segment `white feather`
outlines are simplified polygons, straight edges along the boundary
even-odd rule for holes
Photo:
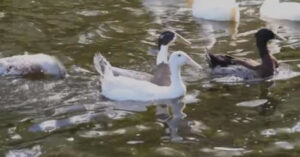
[[[66,75],[66,71],[64,67],[58,60],[51,56],[43,54],[36,54],[34,55],[19,55],[0,59],[0,75],[6,76],[11,75],[25,75],[38,73],[42,73],[46,75],[50,75],[54,76],[63,77]]]
[[[94,66],[98,73],[100,74],[101,78],[109,78],[113,77],[112,67],[110,63],[106,60],[106,58],[99,53],[97,53],[94,57],[93,62],[94,60]]]
[[[159,86],[148,81],[143,80],[139,80],[132,78],[124,76],[114,76],[111,70],[111,66],[109,63],[103,64],[103,56],[99,63],[99,55],[94,56],[94,61],[96,69],[102,73],[101,83],[102,89],[102,94],[106,97],[113,100],[122,101],[128,100],[139,101],[149,101],[165,99],[170,99],[177,98],[184,95],[186,92],[186,87],[181,79],[180,72],[180,67],[183,65],[188,63],[199,67],[201,66],[196,63],[187,55],[183,52],[178,51],[173,53],[170,57],[169,61],[171,70],[171,81],[172,81],[170,86]],[[105,69],[103,75],[103,68]]]
[[[240,18],[240,15],[239,6],[236,2],[235,0],[194,0],[194,2],[192,6],[193,14],[195,17],[209,20],[222,21],[234,21],[238,22]]]

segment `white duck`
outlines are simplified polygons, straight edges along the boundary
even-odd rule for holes
[[[182,41],[187,44],[192,44],[183,37],[177,33],[173,31],[165,31],[160,34],[160,35],[158,39],[158,47],[159,51],[157,52],[152,51],[151,53],[155,53],[156,56],[157,54],[156,62],[156,66],[153,71],[153,75],[152,75],[148,73],[137,71],[124,69],[116,67],[112,67],[113,74],[117,76],[124,76],[140,80],[146,80],[161,86],[166,86],[170,85],[170,71],[168,63],[168,61],[169,51],[168,53],[169,46],[177,40],[178,36],[181,42]]]
[[[239,6],[236,2],[236,0],[193,0],[192,4],[192,8],[193,16],[204,19],[208,20],[221,21],[233,21],[238,22],[240,18],[240,13]]]
[[[58,60],[51,56],[43,54],[35,54],[33,55],[19,55],[10,57],[2,58],[0,60],[0,76],[14,76],[39,75],[43,74],[42,75],[59,77],[63,78],[66,74],[66,71],[64,67]]]
[[[281,2],[280,4],[280,0],[265,0],[260,9],[260,16],[263,18],[268,18],[285,20],[298,21],[300,21],[300,3],[294,2]]]
[[[184,83],[181,78],[181,65],[189,64],[198,68],[201,68],[201,66],[191,59],[186,53],[179,51],[172,53],[169,59],[170,68],[171,76],[170,75],[171,80],[171,84],[168,86],[160,86],[146,80],[139,80],[132,78],[124,76],[115,76],[113,73],[112,68],[109,62],[104,58],[103,58],[101,54],[96,54],[94,57],[94,65],[96,69],[100,74],[100,77],[102,89],[102,94],[106,97],[113,100],[122,101],[130,100],[135,101],[149,101],[165,99],[170,99],[177,98],[183,96],[186,92],[186,87]]]

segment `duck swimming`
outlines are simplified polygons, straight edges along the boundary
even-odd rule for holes
[[[186,87],[184,83],[181,78],[181,66],[188,64],[193,66],[197,68],[201,68],[202,67],[193,60],[185,53],[181,51],[178,51],[171,54],[169,60],[170,70],[170,74],[171,82],[169,86],[160,86],[149,81],[145,80],[140,80],[125,76],[117,76],[113,74],[112,66],[110,64],[100,53],[94,56],[94,65],[98,73],[99,71],[102,90],[102,94],[106,97],[113,100],[122,101],[130,100],[135,101],[148,101],[177,98],[185,95],[186,91]]]
[[[233,21],[238,22],[240,18],[240,13],[239,6],[236,2],[236,0],[193,0],[192,4],[192,8],[193,16],[204,19],[208,20],[221,21]]]
[[[207,52],[207,59],[213,75],[222,76],[235,76],[241,78],[245,80],[268,77],[273,75],[276,69],[279,65],[278,62],[274,56],[270,54],[269,49],[268,51],[267,44],[269,40],[276,39],[283,40],[283,38],[275,34],[269,29],[260,29],[255,35],[256,39],[256,43],[259,53],[262,62],[260,63],[254,60],[250,59],[238,58],[227,55],[217,55]]]
[[[294,2],[281,2],[280,4],[280,0],[265,0],[260,9],[260,16],[264,18],[264,17],[268,18],[285,20],[298,21],[300,21],[300,3]]]
[[[170,45],[176,41],[176,40],[178,36],[180,40],[189,45],[192,44],[183,37],[177,33],[173,31],[165,31],[160,34],[160,35],[158,39],[158,47],[159,51],[157,52],[151,52],[153,53],[157,53],[154,55],[157,55],[156,61],[156,65],[153,71],[153,75],[152,75],[148,73],[137,71],[124,69],[116,67],[112,67],[113,74],[117,76],[124,76],[140,80],[145,80],[150,81],[155,84],[162,86],[166,86],[170,85],[171,80],[170,79],[170,71],[168,63],[168,58],[169,54],[168,50]]]
[[[58,60],[51,56],[43,54],[35,54],[33,55],[19,55],[10,57],[2,58],[0,60],[0,76],[17,76],[38,75],[53,76],[57,77],[64,78],[66,74],[66,71],[64,67]]]

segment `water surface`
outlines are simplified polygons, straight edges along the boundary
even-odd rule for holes
[[[258,9],[262,1],[258,0],[249,1],[245,0],[239,1],[241,8],[241,22],[237,24],[226,22],[215,22],[193,18],[188,4],[183,0],[124,0],[118,1],[100,0],[50,0],[2,0],[0,4],[0,58],[27,53],[31,54],[44,53],[57,57],[68,69],[68,77],[63,80],[48,79],[34,80],[19,78],[0,78],[0,156],[15,157],[34,157],[38,156],[49,157],[60,156],[64,157],[133,156],[176,156],[227,157],[234,156],[255,157],[260,156],[271,157],[290,157],[299,156],[300,148],[300,130],[299,109],[300,79],[299,75],[300,61],[294,60],[300,58],[300,22],[264,20],[259,19]],[[193,42],[192,46],[177,44],[171,47],[171,50],[184,50],[202,65],[206,66],[203,53],[206,46],[214,52],[252,58],[258,58],[254,40],[253,31],[263,27],[271,28],[289,40],[282,42],[272,42],[269,47],[282,64],[277,76],[268,81],[242,82],[232,82],[230,78],[212,79],[206,72],[196,73],[192,68],[186,67],[182,73],[188,87],[188,95],[182,99],[149,103],[127,102],[118,103],[104,99],[101,95],[98,76],[93,67],[92,58],[96,52],[101,52],[113,65],[130,69],[150,72],[156,59],[146,53],[150,48],[156,48],[156,38],[163,29],[173,29]]]

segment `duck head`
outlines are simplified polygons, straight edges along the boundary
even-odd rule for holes
[[[184,52],[180,51],[175,51],[177,52],[173,52],[170,57],[169,61],[171,65],[171,66],[180,67],[184,65],[188,65],[187,64],[192,66],[198,69],[202,69],[202,67],[197,63],[189,56]]]
[[[280,40],[286,40],[286,39],[274,33],[270,30],[265,28],[264,29],[260,29],[255,35],[257,46],[259,50],[261,56],[263,56],[268,53],[270,52],[267,49],[267,43],[271,40],[275,39]]]
[[[169,45],[170,45],[176,41],[176,40],[178,36],[179,41],[181,41],[185,43],[186,44],[191,44],[190,42],[174,31],[168,31],[170,30],[162,32],[158,39],[158,44],[159,52],[158,50],[156,54],[157,54],[156,63],[158,65],[162,63],[167,63],[168,61],[168,55],[169,57],[168,49]],[[154,54],[154,51],[152,51],[152,54]]]
[[[158,40],[158,49],[160,50],[162,45],[164,46],[168,46],[175,42],[178,39],[176,38],[181,39],[177,41],[180,41],[188,45],[192,44],[186,39],[182,36],[174,31],[167,30],[167,31],[162,32],[159,37]]]
[[[274,33],[270,30],[265,28],[264,29],[260,29],[255,35],[256,39],[260,41],[267,42],[270,40],[275,39],[281,40],[285,40],[284,38]]]

